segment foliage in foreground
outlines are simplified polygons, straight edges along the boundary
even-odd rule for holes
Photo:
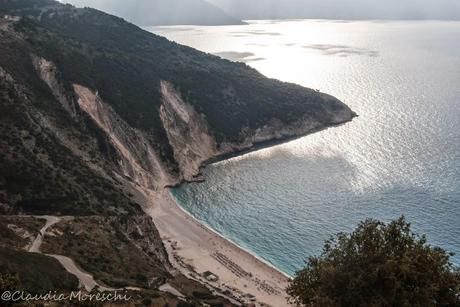
[[[402,217],[388,224],[371,219],[361,222],[355,231],[350,234],[341,233],[326,241],[321,256],[317,257],[310,257],[305,268],[296,273],[287,290],[293,304],[303,306],[413,306],[460,306],[460,270],[452,265],[449,261],[450,254],[439,248],[428,245],[425,236],[419,236],[411,231],[410,225],[407,221]]]

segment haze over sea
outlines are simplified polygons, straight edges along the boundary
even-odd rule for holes
[[[319,132],[290,142],[213,164],[205,169],[206,183],[185,185],[173,191],[180,204],[197,218],[215,230],[289,274],[301,268],[308,256],[320,254],[324,240],[334,233],[353,230],[359,221],[370,217],[387,221],[404,214],[417,232],[426,233],[429,241],[457,254],[452,260],[460,266],[460,22],[424,21],[361,21],[293,20],[289,21],[252,21],[243,26],[198,27],[155,27],[148,30],[183,44],[228,58],[245,62],[267,76],[313,88],[334,95],[350,106],[360,116],[351,123]]]

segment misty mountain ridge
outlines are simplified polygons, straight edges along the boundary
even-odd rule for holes
[[[286,0],[282,1],[276,0],[209,0],[209,2],[219,7],[228,14],[244,20],[253,19],[339,19],[349,20],[370,19],[397,20],[423,20],[427,19],[448,20],[460,20],[460,1],[452,0],[406,0],[402,1],[394,0],[389,0],[385,1],[381,0],[372,1],[364,0],[349,0],[345,1],[335,0]]]
[[[171,25],[229,25],[244,24],[241,20],[231,17],[222,10],[209,2],[202,0],[133,0],[129,1],[121,0],[63,0],[62,2],[74,5],[78,7],[92,7],[123,18],[131,22],[140,26]]]
[[[411,0],[399,1],[395,0],[381,1],[349,0],[345,1],[333,0],[318,1],[314,0],[254,0],[250,1],[240,0],[134,0],[130,1],[118,0],[62,0],[61,2],[73,4],[78,7],[92,7],[123,18],[140,26],[173,25],[235,25],[244,24],[243,20],[266,19],[332,19],[355,20],[371,19],[392,20],[424,20],[428,19],[447,20],[460,20],[460,1],[452,0]]]

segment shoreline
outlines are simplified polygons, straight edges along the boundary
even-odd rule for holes
[[[261,262],[275,270],[289,279],[293,277],[284,272],[269,262],[257,255],[253,252],[241,246],[229,238],[221,234],[207,225],[203,222],[202,222],[181,206],[179,202],[174,196],[170,190],[168,190],[169,195],[176,204],[176,205],[180,211],[181,210],[187,215],[191,218],[197,223],[201,225],[216,235],[227,241],[231,244],[249,254],[256,259]]]
[[[280,145],[294,141],[312,134],[333,128],[339,127],[348,123],[352,122],[356,118],[360,116],[353,112],[350,118],[336,123],[331,123],[324,126],[314,128],[304,132],[292,135],[288,135],[277,138],[270,139],[261,141],[256,141],[250,146],[242,148],[215,156],[210,158],[202,163],[200,169],[203,169],[209,165],[227,160],[233,158],[245,155],[250,153]]]
[[[178,201],[172,194],[170,189],[185,183],[195,182],[183,181],[174,185],[166,185],[159,191],[150,194],[149,200],[152,205],[145,209],[146,213],[151,216],[159,232],[171,264],[174,269],[206,286],[216,294],[220,295],[239,305],[264,306],[290,306],[286,292],[291,277],[263,259],[219,233],[200,221],[180,205]],[[358,115],[352,111],[350,118],[322,127],[312,129],[304,133],[257,142],[248,147],[213,157],[203,162],[196,177],[201,176],[201,171],[208,165],[276,145],[289,142],[313,133],[334,127],[340,126],[352,121]],[[207,274],[211,274],[213,280],[208,279]],[[198,182],[205,179],[198,178]]]
[[[156,226],[159,231],[172,266],[186,276],[194,279],[204,284],[222,295],[244,304],[254,304],[258,306],[290,306],[287,301],[287,295],[285,291],[288,285],[289,276],[272,265],[218,233],[201,222],[180,206],[168,188],[155,193],[153,205],[147,209],[147,213],[152,217]],[[211,272],[217,279],[205,277],[205,272]]]
[[[231,151],[214,156],[202,162],[198,172],[195,176],[196,180],[183,180],[174,184],[168,184],[163,187],[166,188],[174,188],[179,187],[185,184],[200,183],[206,181],[202,177],[202,173],[205,168],[210,165],[248,154],[254,152],[279,145],[285,144],[315,133],[332,128],[336,128],[351,122],[360,116],[353,112],[349,119],[336,123],[325,126],[312,129],[298,134],[285,136],[278,138],[274,138],[262,141],[256,142],[249,146],[235,149]]]

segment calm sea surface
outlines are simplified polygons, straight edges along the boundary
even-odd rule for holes
[[[350,231],[363,219],[374,218],[388,221],[404,214],[418,232],[427,234],[430,242],[457,254],[452,260],[460,266],[460,22],[349,22],[318,20],[302,21],[255,21],[243,26],[197,27],[156,27],[149,30],[183,44],[230,59],[244,62],[270,77],[296,83],[332,94],[348,104],[360,116],[351,123],[324,131],[287,143],[248,154],[209,166],[205,172],[207,182],[200,184],[189,184],[173,191],[182,206],[207,225],[289,274],[301,268],[306,257],[320,253],[324,239],[337,232]]]

